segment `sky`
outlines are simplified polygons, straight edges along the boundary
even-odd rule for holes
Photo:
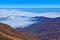
[[[0,0],[0,8],[25,8],[23,7],[28,8],[33,8],[46,7],[52,7],[55,8],[53,7],[57,8],[55,7],[59,8],[60,6],[60,0]]]

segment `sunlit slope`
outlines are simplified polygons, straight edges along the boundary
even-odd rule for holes
[[[0,24],[0,40],[40,40],[40,38],[37,38],[33,36],[28,35],[24,33],[19,32],[12,28],[8,25],[1,23]]]

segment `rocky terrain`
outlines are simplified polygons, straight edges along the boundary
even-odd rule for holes
[[[44,17],[45,18],[40,17],[38,18],[37,18],[39,22],[31,25],[27,27],[23,28],[18,28],[16,29],[22,32],[29,33],[30,35],[34,35],[39,37],[45,40],[45,39],[48,40],[59,40],[60,38],[60,17],[54,18],[50,18],[52,19],[48,18]]]
[[[11,26],[1,23],[0,24],[0,40],[41,40],[41,39],[34,36],[29,35],[21,32],[16,31],[15,29],[11,28]]]

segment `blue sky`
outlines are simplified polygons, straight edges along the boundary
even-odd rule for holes
[[[14,8],[12,7],[17,8],[24,7],[28,8],[26,7],[54,7],[52,8],[56,7],[58,8],[59,6],[60,8],[60,1],[58,0],[0,0],[0,8]]]

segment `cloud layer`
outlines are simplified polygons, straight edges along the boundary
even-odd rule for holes
[[[12,10],[4,9],[0,9],[0,18],[8,18],[4,21],[5,20],[0,21],[1,22],[8,24],[14,27],[24,27],[31,24],[36,23],[33,21],[34,22],[28,20],[32,18],[31,17],[41,16],[53,18],[58,17],[60,17],[60,12],[47,12],[43,13],[45,12],[41,13],[37,13],[29,12],[25,12],[18,10],[10,9]]]

